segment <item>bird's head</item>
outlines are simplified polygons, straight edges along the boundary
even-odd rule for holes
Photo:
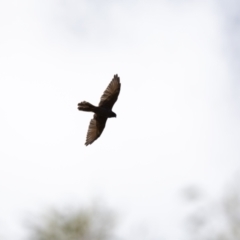
[[[116,113],[112,112],[111,117],[115,117],[116,118],[117,117]]]

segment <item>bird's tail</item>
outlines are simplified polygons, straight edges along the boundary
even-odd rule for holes
[[[78,110],[90,112],[95,112],[96,107],[88,102],[84,101],[79,103],[78,104]]]

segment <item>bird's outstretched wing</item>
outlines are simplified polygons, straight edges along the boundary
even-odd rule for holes
[[[120,79],[116,73],[113,78],[112,80],[105,91],[104,92],[101,98],[99,105],[99,107],[103,107],[105,108],[112,109],[112,108],[114,104],[117,100],[120,90],[121,86]]]
[[[86,146],[93,143],[97,138],[99,138],[105,127],[105,123],[106,125],[107,118],[99,116],[100,115],[94,114],[94,118],[92,119],[91,119],[88,130],[85,144]]]

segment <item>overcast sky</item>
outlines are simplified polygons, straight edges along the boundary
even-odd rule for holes
[[[61,207],[68,205],[87,205],[93,201],[102,201],[118,213],[119,221],[117,232],[119,239],[184,240],[184,219],[190,207],[182,201],[181,192],[189,186],[195,186],[203,191],[206,201],[219,195],[239,168],[240,121],[239,76],[240,48],[239,3],[235,1],[187,1],[139,1],[106,1],[62,0],[25,1],[7,0],[0,2],[0,109],[1,113],[0,124],[0,190],[1,194],[0,215],[0,234],[6,240],[18,240],[26,234],[22,221],[28,216],[42,211],[50,206]],[[88,127],[92,114],[77,111],[77,103],[84,100],[96,104],[115,73],[120,76],[122,87],[118,100],[113,109],[118,118],[109,120],[101,137],[87,148],[84,144]]]

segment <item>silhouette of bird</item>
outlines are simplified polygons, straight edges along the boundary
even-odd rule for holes
[[[95,113],[93,117],[90,122],[88,130],[85,144],[86,146],[93,143],[94,141],[100,137],[105,127],[107,119],[110,118],[118,116],[112,110],[112,108],[116,101],[117,101],[121,86],[120,79],[116,73],[113,78],[104,92],[100,100],[99,106],[95,106],[90,103],[85,101],[78,103],[78,110],[84,111],[91,112]]]

